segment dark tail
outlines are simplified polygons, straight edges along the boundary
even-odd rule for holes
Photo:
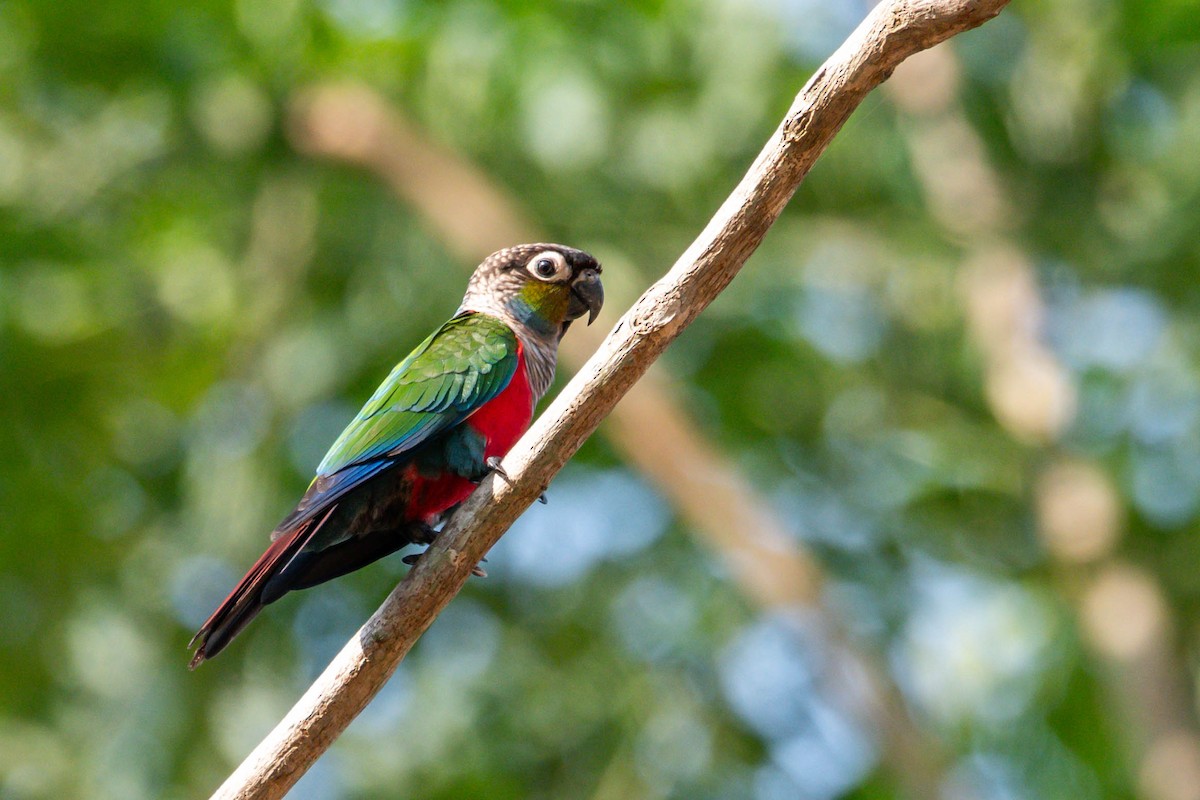
[[[188,666],[194,670],[200,663],[217,655],[259,612],[265,605],[281,596],[283,592],[273,592],[264,598],[264,590],[274,577],[286,568],[333,512],[335,505],[319,520],[309,520],[298,527],[276,538],[208,619],[189,643],[189,648],[200,642]]]
[[[353,536],[337,544],[319,549],[305,549],[337,508],[335,504],[320,519],[311,519],[278,536],[199,630],[188,647],[200,642],[189,665],[193,670],[202,662],[215,656],[266,606],[290,591],[308,588],[362,567],[415,541],[429,542],[429,531],[417,523],[360,536]]]

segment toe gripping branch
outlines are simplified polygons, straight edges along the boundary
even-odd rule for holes
[[[416,529],[413,536],[413,543],[418,544],[431,545],[440,532],[423,521]],[[404,556],[401,561],[410,566],[415,565],[420,558],[424,556],[427,550],[416,553],[412,553]],[[481,578],[486,578],[487,574],[480,564],[472,568],[471,574]],[[483,558],[481,563],[486,562],[487,558]]]
[[[422,522],[417,527],[413,536],[413,543],[431,545],[439,532],[431,526]],[[511,484],[512,480],[502,466],[500,456],[491,456],[484,461],[487,467],[507,483]],[[409,554],[402,558],[403,563],[412,566],[424,555],[426,551]],[[476,565],[472,570],[472,575],[483,578],[488,575],[481,565],[488,560],[483,558],[480,565]],[[548,503],[546,493],[541,493],[537,500],[542,504]]]
[[[492,456],[485,460],[485,465],[507,483],[511,485],[512,481],[508,474],[503,468],[501,464],[501,458],[498,456]],[[546,494],[543,491],[538,498],[538,502],[544,505],[548,502]]]

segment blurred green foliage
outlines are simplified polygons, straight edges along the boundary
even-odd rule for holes
[[[496,177],[559,240],[597,252],[611,282],[639,287],[671,263],[728,193],[810,73],[866,13],[865,3],[834,0],[441,3],[411,0],[0,1],[0,659],[0,799],[202,797],[252,748],[404,571],[397,559],[276,604],[218,661],[188,674],[184,644],[302,491],[324,448],[391,365],[455,308],[469,270],[369,173],[298,155],[285,132],[288,98],[314,80],[357,79],[380,91],[431,136]],[[704,427],[830,570],[829,602],[866,649],[879,653],[921,724],[945,747],[945,798],[1133,798],[1140,776],[1102,665],[1081,642],[1069,585],[1035,536],[1034,475],[1057,452],[1096,460],[1113,479],[1127,524],[1116,552],[1152,573],[1166,596],[1190,686],[1196,664],[1200,491],[1200,250],[1194,238],[1200,193],[1200,40],[1191,3],[1019,0],[997,20],[957,40],[964,110],[1015,209],[1009,237],[1032,261],[1046,307],[1039,332],[1068,370],[1079,408],[1055,452],[1016,439],[994,419],[984,392],[984,360],[969,338],[958,277],[968,237],[948,233],[929,210],[908,150],[909,122],[880,94],[869,98],[822,159],[746,271],[665,357]],[[821,677],[842,669],[824,652],[819,621],[758,613],[658,495],[597,437],[491,556],[488,581],[473,581],[420,643],[387,689],[294,792],[313,798],[814,798],[895,796],[904,781],[882,765],[880,732]]]

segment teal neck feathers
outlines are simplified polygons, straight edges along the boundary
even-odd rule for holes
[[[544,337],[556,336],[560,329],[566,313],[568,301],[567,292],[560,286],[529,282],[520,291],[505,303],[513,317],[532,331]]]
[[[458,312],[473,312],[486,314],[502,321],[511,327],[523,343],[527,373],[534,396],[539,399],[549,387],[555,370],[557,349],[569,303],[569,288],[561,284],[553,285],[530,281],[507,292],[502,284],[503,274],[490,276],[496,282],[489,282],[487,274],[480,278],[478,271],[469,287]]]

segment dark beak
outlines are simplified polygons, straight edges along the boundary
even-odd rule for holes
[[[592,269],[586,269],[575,279],[571,287],[571,297],[567,315],[567,320],[575,320],[587,312],[589,326],[598,315],[603,305],[604,297],[603,287],[598,273]]]

